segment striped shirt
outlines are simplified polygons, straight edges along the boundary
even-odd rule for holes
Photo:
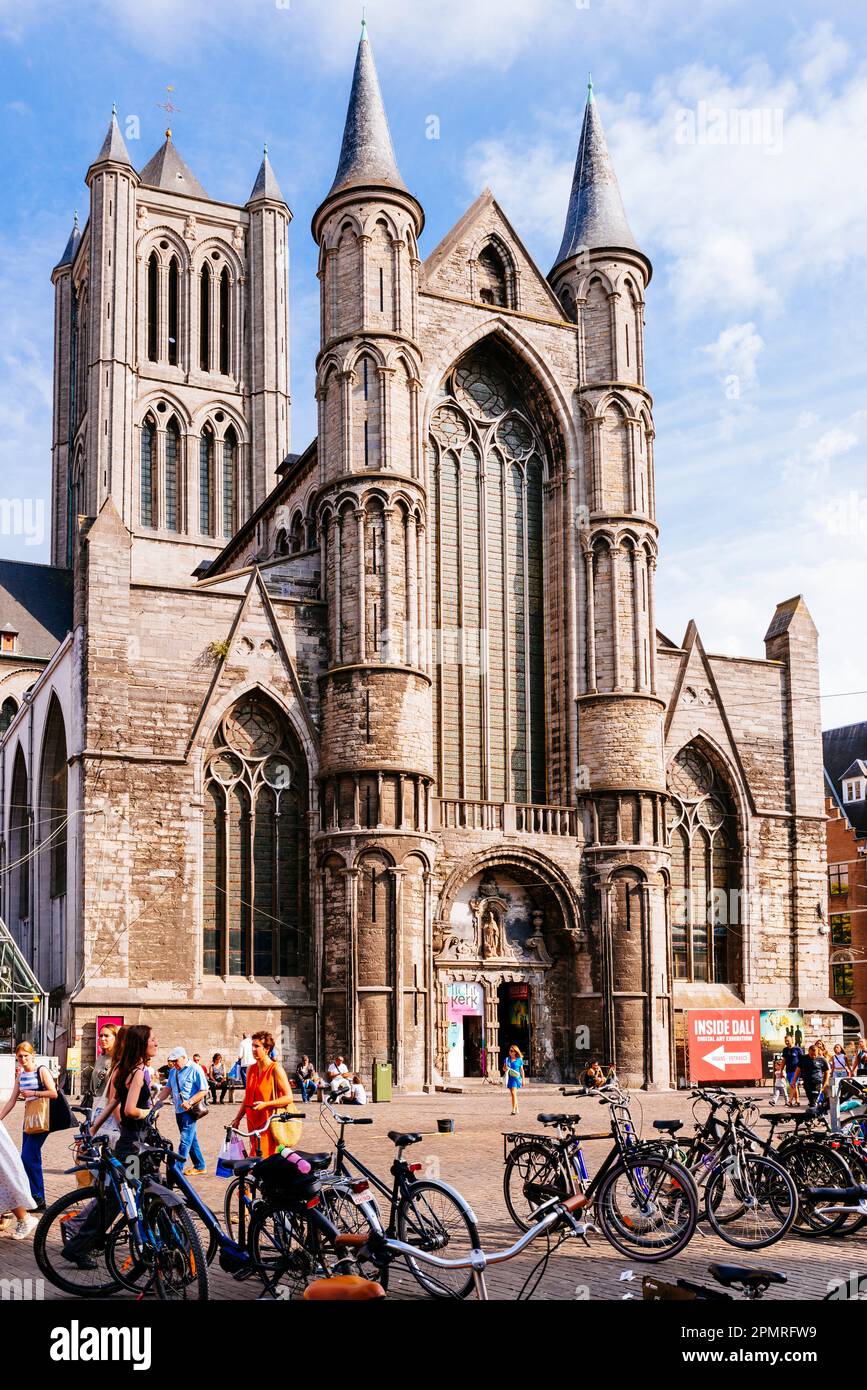
[[[19,1092],[33,1092],[42,1090],[44,1088],[39,1075],[40,1068],[38,1067],[31,1072],[21,1071],[18,1078]]]

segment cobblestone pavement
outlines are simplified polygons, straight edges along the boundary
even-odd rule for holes
[[[411,1151],[413,1158],[458,1188],[475,1209],[484,1246],[494,1248],[511,1244],[518,1234],[506,1210],[502,1193],[503,1133],[517,1129],[538,1132],[537,1112],[547,1109],[577,1109],[587,1134],[607,1129],[607,1110],[591,1098],[564,1102],[554,1087],[531,1084],[522,1096],[519,1120],[510,1119],[506,1094],[500,1087],[481,1087],[458,1094],[400,1096],[387,1105],[371,1105],[366,1112],[375,1122],[350,1132],[351,1146],[372,1169],[386,1176],[394,1149],[387,1137],[388,1129],[414,1129],[423,1132],[424,1140]],[[814,1240],[790,1236],[764,1251],[739,1251],[700,1229],[684,1253],[657,1266],[634,1264],[614,1250],[601,1235],[590,1235],[590,1248],[572,1240],[553,1255],[537,1297],[560,1300],[582,1298],[613,1300],[641,1296],[641,1274],[649,1270],[665,1278],[688,1277],[706,1280],[707,1265],[715,1260],[758,1267],[765,1265],[787,1273],[788,1285],[770,1290],[766,1299],[814,1299],[823,1297],[833,1282],[867,1269],[867,1230],[850,1237]],[[234,1112],[229,1104],[215,1109],[199,1127],[202,1146],[209,1164],[209,1175],[196,1180],[208,1204],[221,1213],[225,1183],[213,1176],[214,1162],[222,1138],[221,1127]],[[655,1118],[684,1118],[689,1133],[690,1099],[686,1093],[636,1094],[632,1097],[635,1119],[642,1113],[645,1134]],[[496,1268],[488,1276],[490,1295],[496,1299],[513,1299],[542,1252],[541,1241],[519,1258]],[[74,1185],[62,1170],[70,1165],[69,1134],[50,1135],[43,1151],[48,1202]],[[37,1279],[39,1274],[29,1243],[0,1241],[0,1275],[4,1278]],[[211,1298],[252,1300],[260,1290],[254,1281],[239,1285],[215,1266],[211,1272]],[[308,1104],[301,1148],[316,1151],[330,1147],[319,1125],[319,1106]],[[400,1299],[425,1296],[407,1273],[395,1279],[391,1293]],[[610,1142],[592,1140],[584,1149],[591,1173],[607,1153]],[[455,1118],[454,1134],[438,1134],[437,1118]],[[173,1137],[174,1118],[166,1112],[161,1122],[163,1132]],[[67,1296],[47,1285],[43,1296],[61,1300]],[[635,1281],[621,1279],[632,1268]]]

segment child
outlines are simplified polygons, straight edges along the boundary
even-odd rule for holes
[[[775,1054],[773,1061],[773,1087],[772,1096],[769,1102],[771,1106],[775,1106],[778,1093],[782,1098],[783,1103],[786,1103],[788,1094],[785,1075],[784,1062],[782,1054]]]

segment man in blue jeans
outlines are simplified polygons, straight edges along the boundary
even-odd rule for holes
[[[182,1163],[191,1158],[192,1166],[183,1169],[185,1175],[196,1174],[201,1175],[207,1172],[205,1161],[197,1137],[197,1119],[187,1112],[208,1094],[207,1080],[201,1067],[190,1061],[184,1048],[178,1047],[169,1052],[167,1059],[171,1069],[166,1084],[157,1098],[158,1102],[171,1097],[175,1109],[180,1138],[177,1151]]]

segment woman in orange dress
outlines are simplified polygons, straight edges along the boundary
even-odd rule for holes
[[[269,1055],[275,1045],[274,1037],[266,1030],[252,1034],[253,1065],[248,1068],[244,1100],[233,1122],[237,1128],[245,1117],[248,1131],[260,1130],[269,1120],[270,1114],[293,1105],[291,1087],[283,1066],[278,1062],[271,1060]],[[269,1128],[259,1139],[261,1158],[267,1158],[276,1152],[278,1145]]]

